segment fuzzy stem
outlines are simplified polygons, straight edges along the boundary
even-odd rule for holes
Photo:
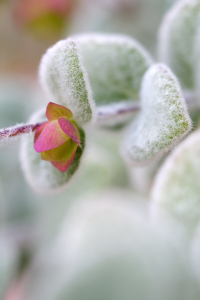
[[[32,124],[22,125],[17,125],[11,128],[4,129],[0,129],[0,140],[6,139],[9,138],[22,134],[26,133],[33,132],[40,126],[45,122],[41,122],[43,123]],[[132,104],[134,105],[130,105],[126,108],[119,108],[112,111],[107,112],[100,108],[98,112],[98,121],[109,118],[116,115],[120,115],[129,113],[129,114],[134,112],[140,110],[140,106],[137,104]]]
[[[110,118],[122,115],[133,114],[134,112],[138,112],[141,109],[140,104],[141,103],[130,103],[122,106],[119,102],[119,104],[115,104],[107,106],[98,107],[97,116],[97,123],[99,120],[99,122],[103,120],[110,119]]]
[[[9,138],[22,134],[26,133],[33,132],[40,126],[45,122],[41,122],[43,123],[32,124],[24,125],[17,125],[11,128],[4,129],[0,129],[0,140],[6,139]]]
[[[97,115],[97,123],[111,118],[117,116],[128,114],[132,114],[135,112],[139,111],[141,108],[140,103],[130,103],[126,106],[121,107],[117,105],[112,106],[103,106],[98,108]],[[12,137],[22,134],[26,133],[33,132],[40,126],[45,122],[41,122],[43,123],[32,124],[22,125],[17,125],[11,128],[4,129],[0,129],[0,140],[6,139]],[[190,105],[195,104],[194,94],[190,93],[186,93],[185,96],[186,103],[190,106]],[[110,107],[111,109],[108,108]]]

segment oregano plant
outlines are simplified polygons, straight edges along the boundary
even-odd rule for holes
[[[126,169],[129,175],[128,192],[116,187],[97,196],[92,191],[68,213],[68,218],[61,228],[60,233],[47,248],[40,250],[32,263],[23,292],[26,300],[54,300],[63,299],[86,300],[101,299],[95,296],[101,295],[102,299],[116,300],[132,299],[135,292],[137,300],[197,300],[200,296],[199,265],[200,233],[200,132],[199,128],[200,62],[200,0],[180,0],[174,4],[164,17],[158,32],[157,56],[153,58],[139,41],[126,35],[110,33],[94,33],[72,34],[49,48],[42,58],[39,68],[39,81],[48,101],[47,105],[32,114],[26,124],[21,124],[0,130],[0,147],[20,139],[20,163],[27,182],[38,194],[58,194],[62,190],[70,191],[71,182],[76,182],[80,170],[85,168],[85,162],[88,156],[99,162],[94,166],[116,165],[119,157],[112,162],[112,157],[118,153],[124,164],[115,169],[125,177],[122,168]],[[117,141],[113,148],[105,143],[110,152],[109,156],[98,154],[98,141],[95,146],[96,156],[89,152],[90,135],[98,135],[99,131],[104,142],[114,136]],[[47,272],[53,277],[51,290],[40,289],[40,285],[46,285]],[[99,178],[94,182],[86,171],[83,176],[90,178],[93,185],[101,185]],[[131,184],[138,187],[134,191],[130,188]],[[108,283],[108,288],[100,288]]]

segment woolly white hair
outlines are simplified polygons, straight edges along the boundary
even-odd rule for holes
[[[160,64],[155,64],[147,71],[143,79],[141,90],[141,111],[136,120],[129,126],[124,135],[121,146],[121,152],[124,160],[135,165],[143,165],[158,158],[164,153],[168,151],[191,130],[191,122],[180,86],[176,78],[167,66]]]
[[[82,57],[83,63],[87,71],[93,93],[94,100],[99,110],[107,116],[104,118],[98,118],[98,124],[109,126],[113,126],[123,124],[130,120],[134,113],[126,114],[116,114],[114,117],[114,112],[118,109],[124,109],[132,103],[139,101],[139,92],[142,78],[145,72],[152,63],[152,59],[147,51],[134,39],[128,36],[119,34],[88,33],[86,34],[81,34],[73,35],[74,39],[78,40]]]
[[[29,126],[25,124],[21,123],[22,124],[17,124],[17,125],[6,128],[4,128],[0,129],[0,147],[4,147],[9,146],[13,143],[15,143],[20,140],[21,137],[30,133],[31,132],[32,132],[31,126]],[[24,128],[23,132],[20,133],[18,129],[22,127],[24,127]],[[18,133],[16,136],[12,136],[17,132]]]
[[[142,78],[145,72],[152,63],[152,59],[145,49],[136,41],[130,37],[124,35],[110,34],[84,34],[80,35],[75,35],[59,42],[48,50],[42,59],[39,72],[41,83],[52,101],[59,103],[68,107],[73,113],[76,120],[82,124],[91,120],[95,121],[96,115],[95,103],[97,105],[104,106],[109,104],[113,107],[116,103],[122,102],[123,107],[130,100],[138,101],[138,96]],[[126,122],[128,118],[120,116],[110,121],[104,119],[104,125],[113,125]],[[108,106],[108,110],[113,109]]]
[[[96,118],[96,113],[95,104],[93,100],[92,92],[85,67],[83,66],[82,59],[80,52],[79,42],[75,39],[69,37],[68,39],[59,41],[52,47],[48,49],[41,62],[39,72],[40,80],[42,85],[52,101],[68,107],[73,113],[76,120],[80,123],[85,123]]]
[[[146,50],[135,40],[129,36],[116,34],[95,34],[90,33],[72,36],[80,43],[80,49],[84,65],[87,71],[90,82],[93,92],[93,96],[96,104],[99,105],[113,104],[114,103],[132,99],[138,101],[138,96],[143,75],[152,63],[152,59]]]

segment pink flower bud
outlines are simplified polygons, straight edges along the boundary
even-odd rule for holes
[[[54,103],[50,102],[47,107],[46,114],[48,121],[43,124],[37,129],[35,133],[34,144],[34,148],[37,152],[41,153],[41,158],[44,160],[49,161],[58,169],[62,172],[65,172],[73,161],[76,153],[77,147],[81,146],[80,141],[80,134],[77,125],[73,119],[73,115],[71,111],[65,107]]]

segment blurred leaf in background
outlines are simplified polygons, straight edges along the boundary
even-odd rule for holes
[[[155,55],[156,53],[157,31],[159,25],[162,19],[163,14],[169,9],[171,5],[178,0],[106,0],[81,0],[74,13],[71,23],[70,32],[74,33],[79,32],[98,32],[121,33],[131,35],[145,46],[151,52]]]
[[[16,23],[27,30],[31,33],[37,38],[45,39],[48,38],[52,39],[56,36],[58,38],[62,32],[65,26],[69,16],[73,8],[76,1],[70,0],[17,0],[15,3],[14,13],[14,17],[16,21]]]

